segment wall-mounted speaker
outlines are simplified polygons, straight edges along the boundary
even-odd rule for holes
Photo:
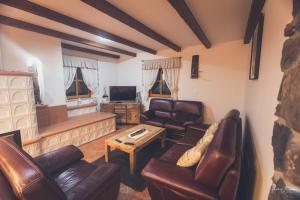
[[[192,79],[196,79],[198,78],[199,70],[199,55],[193,55],[192,58],[191,73],[191,77]]]

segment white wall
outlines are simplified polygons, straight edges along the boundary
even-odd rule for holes
[[[109,96],[109,86],[113,86],[118,84],[117,82],[118,74],[117,70],[117,66],[115,63],[111,63],[107,62],[99,61],[99,78],[100,84],[99,82],[100,88],[100,96],[102,97],[104,93],[104,86],[106,89],[106,91]]]
[[[0,43],[2,50],[2,61],[4,70],[27,71],[27,66],[30,61],[34,61],[42,70],[42,76],[44,80],[44,85],[43,102],[51,106],[65,104],[65,99],[63,83],[62,52],[61,51],[60,40],[55,38],[19,29],[7,26],[1,25]]]
[[[141,91],[142,77],[142,73],[141,69],[143,61],[144,60],[148,60],[161,58],[161,56],[154,55],[147,53],[139,53],[138,52],[137,57],[121,62],[117,64],[117,73],[118,71],[117,78],[117,83],[118,85],[131,86],[137,86],[137,91]]]
[[[42,88],[43,92],[42,97],[43,103],[50,106],[66,104],[64,85],[62,54],[61,44],[61,40],[56,38],[50,37],[36,33],[15,28],[1,25],[0,30],[0,70],[3,62],[3,70],[27,71],[27,67],[30,62],[34,62],[41,69],[43,82]],[[116,63],[114,63],[99,61],[99,78],[100,82],[101,96],[103,95],[103,86],[117,85],[117,72]],[[68,52],[69,55],[80,56],[87,56],[83,54],[78,55],[72,52]],[[108,59],[98,58],[102,60],[106,60]]]
[[[203,48],[203,46],[194,46],[183,49],[181,53],[177,53],[171,50],[167,50],[158,52],[158,56],[143,53],[138,55],[137,57],[118,64],[118,85],[137,85],[139,89],[141,86],[141,72],[142,60],[153,59],[159,58],[163,56],[169,57],[174,56],[181,56],[183,61],[183,65],[180,72],[179,89],[179,99],[201,101],[205,103],[205,122],[212,122],[221,119],[230,109],[235,108],[239,109],[243,115],[244,105],[244,100],[245,78],[247,77],[248,67],[248,45],[243,45],[243,41],[234,41],[216,45],[209,49]],[[191,67],[191,57],[196,54],[200,54],[200,79],[190,79]]]
[[[4,70],[3,62],[2,57],[2,41],[0,38],[0,70]],[[1,28],[0,30],[0,36],[1,34]]]
[[[281,53],[284,40],[283,32],[285,25],[291,21],[292,5],[292,0],[286,1],[270,0],[267,1],[264,9],[265,19],[264,31],[261,56],[260,71],[259,79],[256,81],[247,81],[246,92],[246,115],[249,122],[254,141],[258,164],[257,169],[258,174],[254,199],[261,200],[267,199],[268,194],[271,184],[271,178],[274,172],[273,161],[273,151],[271,143],[273,124],[276,118],[274,114],[277,103],[277,97],[281,81],[282,75],[280,68]]]

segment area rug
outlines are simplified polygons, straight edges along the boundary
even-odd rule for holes
[[[142,176],[141,175],[142,170],[151,159],[152,158],[158,158],[170,148],[174,143],[166,140],[165,147],[161,149],[161,144],[159,140],[155,140],[157,141],[154,141],[142,150],[137,153],[137,166],[136,175],[132,176],[130,173],[129,160],[129,155],[126,153],[116,150],[111,152],[111,158],[110,162],[118,164],[121,166],[121,182],[124,184],[137,191],[143,191],[146,187],[146,183]],[[99,165],[105,163],[105,159],[104,156],[94,162],[94,164]]]

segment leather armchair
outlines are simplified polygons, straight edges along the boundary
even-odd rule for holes
[[[187,150],[194,146],[203,135],[193,132],[189,132],[158,159],[152,159],[143,170],[142,174],[146,180],[149,192],[152,200],[191,200],[195,199],[200,200],[235,200],[240,178],[242,137],[241,121],[238,110],[231,110],[221,122],[215,135],[213,140],[209,146],[203,159],[197,166],[186,168],[177,166],[176,163],[180,156]]]
[[[161,196],[161,193],[157,193],[157,190],[165,191],[170,190],[176,191],[180,192],[181,199],[190,199],[213,200],[217,200],[218,198],[215,192],[211,189],[200,184],[194,180],[194,173],[190,169],[186,168],[182,168],[168,162],[161,160],[152,159],[145,168],[143,172],[143,176],[147,177],[148,180],[152,180],[147,182],[149,192],[153,200],[162,200],[157,196]],[[178,199],[175,194],[165,192],[164,200],[171,200]]]
[[[96,200],[117,199],[120,185],[120,167],[114,164],[105,164],[98,167],[83,160],[83,154],[79,149],[73,146],[67,146],[52,152],[47,153],[37,157],[34,159],[11,142],[4,139],[0,139],[0,199],[4,199],[13,200],[17,199],[44,200],[63,200],[67,199],[74,200]]]

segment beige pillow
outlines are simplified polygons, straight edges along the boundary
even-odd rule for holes
[[[206,131],[204,135],[197,143],[197,145],[201,143],[207,139],[205,138],[211,135],[211,134],[214,135],[218,128],[219,124],[219,122],[216,122],[210,125],[210,126]]]
[[[213,139],[214,138],[214,134],[216,131],[218,127],[219,123],[214,123],[208,128],[205,134],[198,142],[195,147],[193,147],[185,152],[179,159],[177,162],[177,165],[181,167],[189,167],[193,166],[198,163],[199,163],[200,159],[202,161],[206,151],[209,145]]]

